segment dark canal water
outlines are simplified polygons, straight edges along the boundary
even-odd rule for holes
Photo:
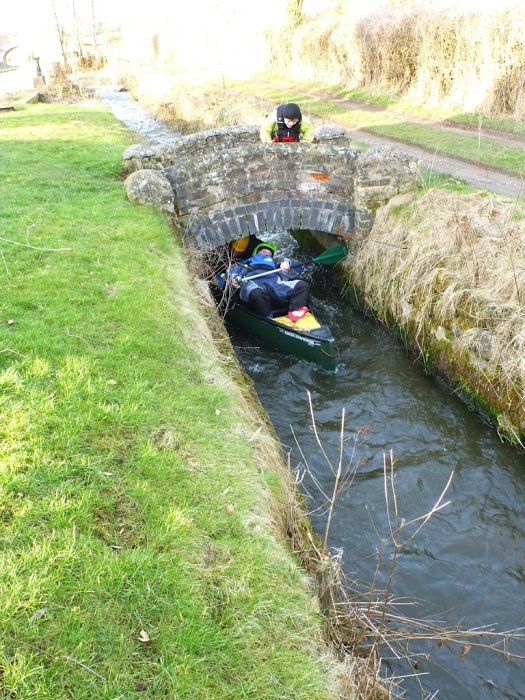
[[[318,445],[312,426],[309,404],[310,394],[319,438],[333,465],[338,463],[342,417],[345,413],[345,467],[356,471],[352,482],[336,500],[328,541],[330,548],[343,550],[343,569],[350,581],[359,582],[358,591],[384,589],[390,579],[398,613],[408,617],[427,620],[441,628],[484,628],[501,632],[525,625],[525,458],[506,445],[437,380],[425,376],[399,343],[371,320],[347,306],[325,272],[319,271],[312,276],[315,308],[321,318],[330,325],[338,343],[341,359],[334,375],[306,363],[259,346],[255,340],[230,329],[235,349],[282,441],[289,451],[292,469],[307,467],[326,493],[332,493],[334,477]],[[429,698],[438,691],[438,698],[484,700],[499,698],[525,698],[525,660],[508,660],[503,654],[476,647],[476,643],[496,644],[497,637],[470,639],[471,649],[452,645],[453,652],[433,641],[415,644],[410,649],[419,654],[417,671],[384,646],[385,669],[398,676],[410,676],[402,681],[406,698]],[[453,475],[443,501],[450,503],[433,515],[416,536],[410,539],[419,523],[408,525],[395,536],[398,544],[393,580],[388,574],[394,550],[389,529],[404,518],[407,522],[430,512]],[[308,474],[303,483],[310,497],[313,527],[323,536],[327,518],[324,498]],[[389,498],[390,521],[385,498],[383,464],[390,466],[392,453],[395,466],[395,499]],[[277,236],[282,251],[298,256],[295,242],[286,234]],[[525,655],[524,642],[510,643],[510,652]]]
[[[319,271],[313,277],[313,297],[319,317],[331,327],[337,339],[341,358],[335,375],[268,349],[231,329],[235,349],[283,443],[289,451],[292,469],[309,469],[302,485],[310,498],[312,524],[322,536],[327,520],[325,501],[313,480],[330,493],[335,479],[315,440],[309,408],[310,395],[319,438],[329,459],[336,465],[339,452],[343,411],[345,416],[344,464],[356,470],[352,482],[337,499],[327,542],[333,550],[343,550],[343,570],[360,592],[384,589],[390,579],[388,571],[395,550],[388,529],[403,518],[408,522],[425,514],[435,505],[452,474],[452,479],[443,501],[450,503],[436,513],[412,540],[416,525],[407,525],[397,536],[398,546],[391,591],[396,600],[396,613],[441,624],[445,628],[482,628],[500,632],[525,626],[525,458],[504,443],[442,385],[428,376],[406,354],[401,345],[370,320],[350,308],[331,283],[330,276]],[[435,697],[445,700],[525,699],[525,662],[476,645],[472,639],[472,650],[460,657],[464,649],[425,641],[410,648],[421,655],[416,670],[386,647],[381,650],[387,671],[403,679],[404,696],[410,700]],[[156,121],[126,94],[109,87],[98,94],[119,120],[155,145],[177,135]],[[386,508],[383,464],[390,465],[390,454],[395,462],[395,497]],[[286,232],[274,237],[283,254],[299,256],[296,243]],[[525,643],[518,641],[509,645],[511,653],[525,655]],[[476,640],[486,645],[498,643],[497,637]]]

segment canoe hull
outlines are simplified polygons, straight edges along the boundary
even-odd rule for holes
[[[286,315],[271,319],[260,316],[241,303],[236,303],[228,310],[226,317],[229,322],[258,338],[274,348],[314,363],[327,370],[334,371],[336,367],[338,356],[333,335],[327,327],[320,324],[312,313],[308,314],[309,318],[294,324],[289,321]]]

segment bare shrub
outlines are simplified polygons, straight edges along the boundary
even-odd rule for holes
[[[423,37],[417,33],[413,14],[389,11],[368,16],[359,22],[356,33],[359,40],[361,59],[362,85],[370,90],[382,90],[395,94],[403,94],[412,84],[417,74],[420,53],[422,49]]]
[[[446,4],[406,4],[370,14],[355,15],[340,9],[306,17],[299,26],[273,30],[270,41],[275,68],[280,67],[283,53],[294,59],[291,63],[292,77],[322,79],[340,83],[352,88],[363,87],[372,92],[384,92],[422,104],[440,103],[451,108],[524,118],[525,109],[525,8],[518,1],[511,9],[507,4],[489,11],[482,7],[474,10],[458,2]]]
[[[455,7],[439,8],[416,6],[366,17],[359,25],[362,51],[363,79],[368,88],[402,95],[416,102],[430,104],[443,102],[469,111],[482,110],[521,116],[521,86],[512,81],[521,76],[521,68],[524,64],[522,39],[525,23],[525,12],[518,10],[511,12],[505,9],[489,13],[466,10],[460,4]]]
[[[294,78],[299,79],[312,77],[334,83],[354,84],[361,81],[360,59],[354,24],[341,21],[343,15],[335,10],[308,17],[295,29],[288,27],[275,29],[266,36],[269,42],[273,68],[278,69],[282,68],[283,53],[291,57],[290,68]]]
[[[83,101],[88,98],[88,94],[79,82],[67,79],[65,80],[59,80],[51,82],[41,93],[40,101],[45,102],[52,102],[73,103]]]
[[[502,91],[498,86],[508,73],[509,66],[523,65],[523,51],[519,37],[523,35],[525,24],[525,13],[519,11],[511,12],[504,10],[487,13],[462,10],[460,5],[455,11],[447,12],[420,11],[414,15],[414,31],[424,38],[421,50],[417,78],[407,96],[417,101],[429,103],[441,101],[468,111],[485,110],[517,116],[516,95],[511,96],[508,91]]]
[[[511,115],[517,118],[523,118],[525,113],[525,13],[523,9],[515,11],[505,11],[495,16],[488,30],[490,34],[493,53],[491,63],[495,66],[494,76],[487,92],[486,105],[487,111],[498,114],[502,113]]]

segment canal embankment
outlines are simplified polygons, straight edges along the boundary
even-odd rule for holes
[[[502,438],[523,449],[525,430],[524,397],[525,377],[525,274],[525,207],[515,200],[482,192],[463,195],[436,189],[395,197],[378,212],[372,230],[346,268],[350,295],[361,306],[400,335],[407,347],[420,361],[426,372],[440,375],[469,406],[481,412]]]

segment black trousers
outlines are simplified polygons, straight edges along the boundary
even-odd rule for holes
[[[287,298],[284,298],[277,295],[273,287],[268,286],[252,290],[249,295],[248,302],[251,308],[256,312],[264,316],[270,316],[273,310],[286,308],[289,312],[308,305],[310,286],[308,283],[302,280],[297,281]]]

